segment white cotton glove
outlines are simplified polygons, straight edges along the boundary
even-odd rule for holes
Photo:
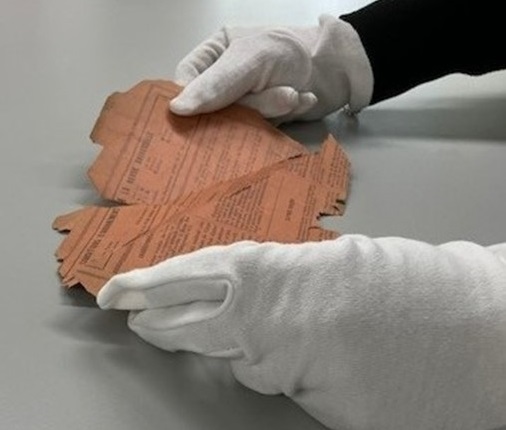
[[[326,426],[341,430],[489,430],[506,424],[506,263],[499,253],[506,255],[506,245],[489,249],[467,242],[455,242],[437,246],[400,238],[371,239],[363,236],[348,235],[332,241],[288,245],[272,243],[241,242],[228,246],[209,247],[190,254],[169,259],[151,268],[136,270],[113,277],[98,294],[97,301],[100,307],[132,310],[129,317],[129,327],[147,341],[168,351],[185,350],[230,359],[235,377],[246,386],[265,394],[285,393]]]
[[[197,47],[181,61],[176,70],[176,80],[186,87],[179,97],[171,102],[170,109],[178,115],[191,115],[215,111],[237,101],[242,104],[256,109],[265,117],[275,119],[278,123],[293,120],[311,120],[318,119],[347,105],[352,112],[357,112],[369,104],[373,89],[373,79],[372,70],[364,48],[357,33],[350,24],[329,15],[323,15],[319,21],[319,26],[298,28],[290,27],[254,28],[225,28]]]

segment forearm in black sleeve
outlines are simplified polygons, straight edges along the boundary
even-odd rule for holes
[[[505,20],[500,8],[500,0],[487,0],[476,2],[468,0],[379,0],[363,8],[341,17],[355,28],[360,37],[371,64],[374,77],[374,88],[371,104],[400,94],[418,85],[452,73],[461,73],[477,75],[506,68],[505,31]]]

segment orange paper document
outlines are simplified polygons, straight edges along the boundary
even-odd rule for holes
[[[235,105],[214,113],[190,117],[179,117],[168,112],[168,102],[179,93],[180,87],[168,81],[144,81],[125,93],[115,93],[108,98],[91,134],[92,140],[103,147],[100,154],[89,170],[89,176],[102,197],[119,204],[111,207],[90,206],[56,218],[52,227],[68,234],[56,252],[63,284],[68,287],[81,285],[94,296],[114,274],[152,265],[176,255],[193,251],[206,246],[230,243],[241,240],[272,241],[291,243],[335,238],[338,234],[318,227],[318,218],[322,215],[339,215],[343,214],[349,180],[349,163],[343,150],[330,135],[317,153],[310,153],[301,145],[272,126],[254,111]]]

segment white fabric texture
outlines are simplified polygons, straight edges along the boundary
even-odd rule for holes
[[[151,268],[141,269],[114,276],[98,294],[97,301],[101,308],[130,309],[129,327],[147,341],[168,351],[185,350],[229,359],[236,379],[248,387],[264,394],[284,393],[328,427],[341,430],[491,430],[506,424],[506,244],[487,248],[468,242],[453,242],[438,246],[401,238],[373,239],[358,235],[346,235],[332,241],[292,244],[241,242],[227,246],[209,247],[190,254],[169,259]]]
[[[318,26],[308,27],[236,28],[225,28],[198,46],[183,59],[176,69],[176,81],[186,87],[179,97],[171,102],[170,108],[175,114],[190,115],[215,111],[235,102],[257,109],[264,117],[276,119],[278,123],[293,120],[316,120],[347,105],[352,112],[357,112],[369,104],[373,90],[373,74],[367,55],[358,35],[350,24],[329,15],[321,15]]]

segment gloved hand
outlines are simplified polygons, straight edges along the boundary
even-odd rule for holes
[[[98,294],[97,301],[101,308],[130,309],[129,327],[147,341],[169,351],[186,350],[208,355],[229,358],[235,377],[246,386],[265,394],[284,393],[327,426],[336,429],[385,430],[432,430],[436,429],[487,430],[506,424],[506,266],[496,253],[505,252],[506,247],[489,249],[467,242],[455,242],[437,246],[400,238],[371,239],[363,236],[348,235],[332,241],[293,245],[246,242],[208,248],[170,259],[151,268],[136,270],[113,277]]]
[[[329,15],[320,17],[319,26],[299,28],[278,27],[258,29],[236,28],[225,28],[199,46],[182,60],[176,70],[176,81],[186,87],[179,97],[171,102],[170,109],[178,115],[191,115],[215,111],[237,101],[242,104],[258,110],[263,116],[274,119],[279,123],[291,120],[311,120],[318,119],[349,104],[350,111],[357,112],[368,104],[372,96],[373,86],[372,70],[359,36],[350,24]]]

